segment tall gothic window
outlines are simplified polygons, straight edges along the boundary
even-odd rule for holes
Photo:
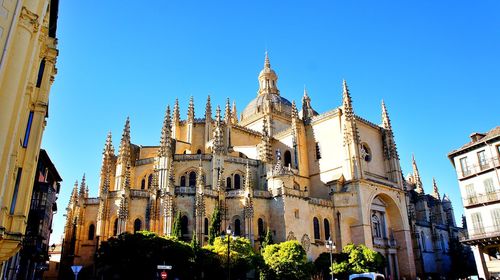
[[[88,236],[88,240],[94,240],[95,232],[95,228],[94,224],[91,224],[89,227]]]
[[[330,228],[329,221],[326,219],[324,219],[324,228],[325,240],[328,240],[330,237]]]
[[[231,177],[227,177],[226,180],[226,189],[230,189],[232,188]]]
[[[208,218],[205,218],[204,221],[204,235],[208,235],[209,233],[209,222]]]
[[[134,222],[134,233],[141,230],[142,224],[141,220],[138,217]]]
[[[287,150],[286,152],[285,150],[284,157],[284,164],[286,167],[291,166],[291,161],[292,163],[291,156],[291,152]]]
[[[427,248],[426,247],[426,239],[425,234],[422,230],[421,232],[421,245],[422,251],[424,251],[425,252]]]
[[[377,215],[375,214],[373,214],[372,217],[372,235],[375,237],[381,238],[382,237],[382,233],[381,224],[379,219]]]
[[[184,215],[183,217],[182,215],[181,222],[181,235],[185,235],[188,234],[188,217]]]
[[[148,189],[151,188],[153,181],[153,174],[150,174],[148,177],[148,185],[147,183]]]
[[[196,172],[192,171],[189,174],[189,186],[196,186]]]
[[[236,189],[240,189],[241,185],[241,178],[239,174],[235,174],[234,177],[234,188]]]
[[[258,235],[261,237],[265,235],[264,228],[264,223],[262,218],[259,218],[258,221]]]
[[[317,160],[321,159],[321,155],[320,146],[319,142],[317,142],[315,143],[316,153],[316,158]]]
[[[319,221],[317,217],[314,217],[313,220],[314,235],[314,239],[319,240],[321,238],[320,235],[320,228]]]
[[[141,189],[144,190],[145,188],[145,186],[146,182],[144,177],[141,181]]]
[[[116,236],[118,231],[118,219],[116,218],[114,222],[113,231],[113,236]]]
[[[234,233],[236,236],[240,236],[241,234],[241,224],[240,219],[235,219],[234,226],[235,226]]]
[[[186,186],[186,177],[185,176],[181,176],[180,181],[180,186],[182,187]]]

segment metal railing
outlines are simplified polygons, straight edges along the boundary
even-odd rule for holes
[[[479,162],[479,163],[466,166],[466,168],[461,170],[457,172],[460,178],[462,178],[470,176],[486,170],[495,167],[499,167],[500,165],[500,160],[498,156],[496,156],[484,160]]]
[[[468,229],[470,230],[467,233],[462,236],[460,236],[460,241],[470,240],[475,239],[487,238],[496,237],[500,237],[500,225],[495,226],[485,227],[484,227]]]
[[[500,200],[500,190],[497,190],[493,192],[489,192],[485,194],[479,194],[474,196],[470,196],[466,198],[463,199],[463,203],[465,207],[474,205],[479,204],[481,204],[495,201]]]

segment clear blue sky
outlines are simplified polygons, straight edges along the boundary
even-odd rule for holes
[[[434,175],[442,193],[450,194],[458,220],[463,211],[455,173],[447,157],[447,153],[467,142],[469,134],[476,131],[486,131],[500,124],[498,108],[500,104],[500,22],[499,1],[268,1],[61,1],[57,34],[59,41],[58,73],[50,94],[50,114],[42,145],[48,152],[64,180],[58,202],[60,209],[54,221],[53,242],[57,242],[63,231],[65,209],[74,181],[86,174],[92,197],[97,195],[102,152],[107,131],[112,131],[114,144],[117,150],[125,118],[130,115],[132,142],[149,146],[158,144],[165,106],[179,97],[184,119],[189,97],[194,95],[196,116],[203,117],[206,95],[211,94],[213,104],[223,104],[226,97],[236,100],[238,112],[256,95],[258,73],[262,69],[265,49],[269,51],[272,66],[279,76],[278,85],[283,96],[300,103],[304,85],[307,86],[315,111],[324,112],[341,105],[341,81],[346,78],[353,98],[355,113],[375,123],[380,123],[380,100],[385,99],[392,122],[403,170],[406,176],[411,170],[411,154],[415,153],[426,191],[431,193]]]

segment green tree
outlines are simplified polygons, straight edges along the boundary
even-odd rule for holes
[[[312,270],[312,263],[307,260],[307,256],[305,251],[298,241],[294,240],[275,244],[267,245],[262,252],[263,259],[265,263],[265,268],[262,269],[261,279],[277,280],[286,279],[296,280],[303,279],[307,279],[310,277]]]
[[[361,244],[360,245],[348,244],[343,248],[342,253],[343,257],[341,257],[342,261],[335,261],[331,268],[332,273],[337,275],[344,276],[354,273],[374,272],[378,272],[383,269],[385,261],[383,256],[379,253]]]
[[[216,237],[214,241],[213,245],[208,245],[203,248],[212,252],[218,256],[219,262],[224,269],[227,270],[228,248],[228,240],[231,238],[229,246],[229,266],[231,273],[231,278],[244,278],[245,274],[257,265],[258,261],[258,255],[254,252],[249,239],[241,237],[221,236],[223,237]]]
[[[264,238],[262,242],[262,249],[269,245],[273,244],[274,243],[273,241],[272,234],[268,226],[267,229],[267,230]]]
[[[102,243],[97,253],[96,268],[99,279],[156,279],[158,271],[156,266],[163,263],[174,266],[169,273],[169,277],[177,277],[183,279],[192,279],[193,274],[192,269],[194,256],[189,244],[170,237],[161,237],[151,232],[141,231],[134,234],[126,233],[122,234],[115,238],[112,238]]]
[[[209,227],[209,231],[208,242],[211,245],[215,244],[214,243],[215,238],[220,235],[221,219],[221,215],[220,211],[219,206],[216,206],[212,215]]]
[[[181,214],[178,210],[174,220],[172,231],[172,236],[173,236],[179,239],[182,237],[181,224]]]

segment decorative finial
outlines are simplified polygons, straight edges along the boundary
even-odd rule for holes
[[[190,122],[194,122],[195,113],[194,108],[194,99],[192,95],[190,98],[188,109],[187,115],[189,123]]]
[[[266,49],[265,56],[265,61],[264,66],[265,68],[269,68],[271,67],[269,58],[267,50]]]
[[[207,97],[205,113],[205,119],[206,121],[210,121],[212,118],[212,112],[210,96],[209,94]]]

